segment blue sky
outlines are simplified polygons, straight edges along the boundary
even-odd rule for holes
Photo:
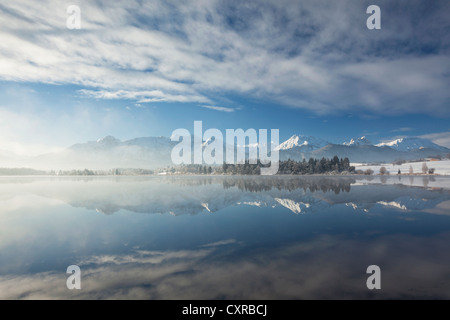
[[[294,1],[290,0],[272,1],[195,0],[191,1],[30,1],[18,0],[0,3],[0,149],[23,154],[35,154],[57,150],[77,143],[112,135],[123,140],[143,136],[168,136],[177,128],[193,129],[193,120],[202,120],[205,128],[253,128],[279,129],[281,142],[294,134],[314,135],[337,144],[364,135],[374,142],[402,136],[424,136],[450,148],[450,5],[449,1],[350,1]],[[371,3],[381,7],[381,30],[368,30],[366,9]],[[77,4],[81,11],[81,30],[71,30],[66,27],[67,6]]]

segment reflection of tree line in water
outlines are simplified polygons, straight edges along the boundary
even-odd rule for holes
[[[350,192],[352,183],[356,182],[356,180],[352,178],[341,178],[337,179],[320,177],[321,178],[288,178],[268,177],[261,179],[227,179],[223,181],[223,185],[224,189],[235,187],[243,191],[255,192],[266,191],[273,189],[293,191],[297,189],[302,189],[306,192],[308,190],[312,192],[320,191],[325,192],[333,191],[337,195],[341,192]]]
[[[327,192],[331,191],[337,194],[341,192],[349,192],[351,189],[351,184],[356,182],[355,178],[347,177],[288,177],[266,176],[248,177],[221,176],[217,177],[202,177],[188,178],[174,177],[170,182],[176,184],[183,186],[198,186],[212,184],[222,184],[224,189],[236,187],[240,190],[248,192],[254,192],[269,191],[273,189],[293,191],[297,189],[314,192],[318,191]]]
[[[217,184],[221,184],[224,189],[235,187],[242,191],[251,192],[256,192],[269,191],[273,189],[293,191],[297,189],[309,190],[310,192],[314,192],[318,191],[327,192],[331,191],[338,195],[341,192],[350,192],[352,184],[356,183],[356,178],[345,176],[338,177],[314,176],[265,176],[209,176],[203,177],[199,176],[191,177],[176,176],[172,177],[165,177],[161,182],[169,183],[189,187]],[[375,177],[369,176],[364,176],[364,180],[369,181],[373,181],[379,179],[380,183],[386,184],[388,180],[394,178],[387,176],[379,176]],[[427,188],[429,183],[436,181],[435,176],[424,176],[422,180],[423,187]],[[411,186],[418,177],[411,176],[404,177],[398,176],[399,181],[408,179]],[[399,186],[404,185],[401,182]]]
[[[428,186],[429,182],[435,182],[436,180],[434,176],[423,176],[421,177],[423,186],[426,187]],[[420,179],[420,176],[416,177],[411,175],[406,177],[403,177],[399,175],[397,176],[398,180],[399,181],[403,181],[401,180],[408,179],[411,185],[412,184],[413,184],[415,180],[416,179]],[[379,176],[380,182],[384,184],[388,181],[389,177],[390,176],[385,176],[381,175],[383,176]],[[369,181],[372,181],[377,178],[370,176],[364,178]]]

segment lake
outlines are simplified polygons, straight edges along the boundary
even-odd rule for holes
[[[0,177],[0,299],[386,299],[450,299],[450,177],[402,177],[264,176],[242,177],[231,176],[151,177]],[[81,290],[68,290],[66,268],[75,264],[81,268]],[[368,278],[367,267],[378,265],[381,271],[381,289],[369,290],[366,284]]]

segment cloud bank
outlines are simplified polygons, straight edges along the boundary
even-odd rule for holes
[[[83,87],[78,94],[99,99],[130,99],[140,103],[153,102],[201,103],[206,107],[221,104],[219,100],[232,93],[266,100],[289,107],[306,109],[319,114],[332,114],[342,112],[356,112],[394,115],[426,113],[448,115],[450,58],[448,54],[450,39],[448,34],[450,5],[447,1],[433,1],[432,5],[425,1],[377,1],[382,11],[382,30],[367,30],[366,25],[368,2],[340,1],[242,1],[198,0],[186,2],[174,1],[118,1],[113,4],[107,1],[74,1],[81,8],[81,30],[69,30],[66,26],[68,4],[53,0],[34,2],[20,0],[0,5],[0,38],[0,79],[6,81],[32,82],[58,84],[73,84]],[[215,110],[229,112],[230,108],[225,106]]]

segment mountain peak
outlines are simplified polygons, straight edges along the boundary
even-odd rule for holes
[[[438,145],[427,139],[416,137],[405,137],[383,142],[376,145],[377,147],[381,147],[385,146],[389,147],[398,151],[409,151],[427,148],[432,149],[436,149],[442,151],[449,150],[446,148]]]
[[[114,137],[110,135],[109,135],[97,140],[96,142],[99,143],[109,144],[112,143],[117,143],[122,142],[118,139],[117,139]]]
[[[372,145],[371,141],[370,141],[364,136],[362,136],[362,137],[354,139],[353,137],[349,142],[344,142],[343,144],[347,146],[353,146],[368,145]]]
[[[297,135],[293,135],[287,140],[282,143],[277,147],[276,146],[275,150],[289,150],[298,147],[307,147],[310,149],[319,149],[327,145],[329,143],[319,138],[309,136]]]

